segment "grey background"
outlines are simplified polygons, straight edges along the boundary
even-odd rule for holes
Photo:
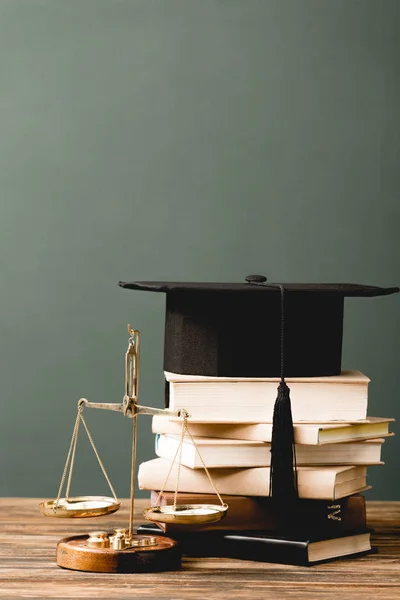
[[[141,403],[163,406],[162,350],[165,296],[121,290],[118,279],[240,281],[249,273],[263,273],[275,281],[338,281],[392,286],[400,283],[399,224],[399,169],[400,43],[398,33],[399,3],[395,0],[0,0],[0,177],[1,351],[0,496],[55,497],[80,396],[103,402],[122,400],[127,322],[142,330]],[[343,366],[361,370],[371,377],[369,414],[399,417],[399,297],[346,300]],[[119,496],[128,496],[131,422],[114,413],[87,412],[87,420]],[[382,450],[386,466],[370,468],[371,499],[400,499],[397,459],[400,437],[388,440]],[[107,491],[92,453],[82,439],[72,493],[102,493]],[[150,419],[141,417],[138,462],[154,457]]]

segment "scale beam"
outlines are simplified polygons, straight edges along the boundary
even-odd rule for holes
[[[124,408],[123,404],[113,403],[97,403],[89,401],[85,398],[81,398],[78,402],[78,409],[82,409],[85,407],[106,410],[115,411],[124,413]]]
[[[176,411],[171,410],[167,409],[161,409],[139,405],[135,405],[135,413],[138,414],[157,415],[161,415],[173,417],[184,417],[189,418],[190,416],[185,409],[180,409]]]
[[[137,399],[133,397],[124,396],[122,404],[114,403],[98,403],[89,401],[85,398],[81,398],[78,402],[78,409],[83,410],[84,407],[119,412],[130,418],[132,418],[139,414],[144,414],[153,416],[156,415],[161,415],[173,417],[184,417],[188,418],[189,414],[183,409],[175,411],[167,409],[162,409],[144,406],[137,404]]]

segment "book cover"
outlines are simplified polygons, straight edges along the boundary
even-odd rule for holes
[[[174,533],[167,536],[179,542],[182,553],[187,556],[194,557],[222,557],[264,562],[303,566],[311,566],[335,559],[349,557],[355,557],[372,552],[369,530],[361,530],[338,536],[327,536],[314,531],[308,532],[297,532],[292,535],[283,535],[279,532],[250,531],[242,532],[220,532]],[[137,530],[137,534],[156,535],[164,535],[155,523],[143,523]]]
[[[192,421],[225,422],[271,422],[279,378],[250,378],[206,377],[181,375],[165,372],[168,393],[166,400],[172,410],[184,408],[190,413]],[[369,378],[357,371],[343,371],[340,376],[307,378],[286,378],[291,391],[292,413],[294,421],[313,421],[354,420],[366,418]]]
[[[364,496],[358,494],[333,502],[299,499],[296,514],[292,516],[290,527],[293,531],[293,526],[305,527],[325,532],[329,534],[362,530],[366,528],[366,509]],[[186,531],[236,531],[257,530],[272,531],[277,529],[281,524],[271,498],[240,496],[225,496],[223,499],[229,506],[226,516],[220,521],[206,525],[179,526],[172,523],[168,524],[158,524],[165,534]],[[177,504],[213,504],[217,502],[215,495],[179,493],[177,497]],[[174,492],[164,492],[158,501],[161,506],[174,504]],[[151,505],[155,504],[159,496],[158,491],[151,491]]]
[[[300,498],[335,500],[367,489],[365,466],[331,466],[327,467],[297,467],[298,490]],[[236,468],[210,469],[210,473],[216,487],[222,495],[230,495],[269,496],[270,467],[257,467],[255,468]],[[171,461],[161,458],[157,458],[143,463],[139,466],[138,475],[139,488],[148,490],[161,489],[167,474],[171,466]],[[181,465],[180,469],[179,486],[180,491],[185,492],[213,494],[214,491],[204,470],[189,468]],[[174,463],[164,491],[175,491],[178,472],[178,465]]]
[[[389,431],[390,423],[395,420],[391,418],[368,417],[364,420],[353,422],[303,423],[294,423],[295,443],[309,445],[319,445],[382,438],[395,435]],[[189,426],[192,436],[199,437],[220,438],[271,442],[272,428],[272,423],[261,422],[257,423],[225,423],[193,422],[189,420]],[[180,435],[182,424],[181,420],[162,415],[155,415],[152,420],[152,433],[157,434],[163,434]]]
[[[193,469],[203,469],[203,460],[208,468],[245,467],[269,467],[271,460],[271,444],[267,442],[260,442],[245,440],[234,440],[223,438],[187,437],[183,440],[180,452],[180,460],[181,464]],[[296,462],[297,466],[328,465],[376,465],[383,464],[381,460],[381,449],[384,439],[368,441],[346,442],[339,444],[313,445],[302,445],[296,444]],[[173,460],[181,443],[181,436],[168,434],[156,434],[155,445],[155,454],[162,458]]]

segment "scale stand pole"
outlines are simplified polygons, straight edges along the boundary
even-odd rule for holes
[[[135,484],[136,462],[136,452],[137,430],[137,416],[135,415],[133,419],[132,438],[132,450],[131,473],[131,478],[130,501],[130,506],[129,529],[129,539],[132,540],[133,532],[134,507],[135,495]]]

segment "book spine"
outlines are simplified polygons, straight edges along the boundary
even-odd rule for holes
[[[223,553],[228,557],[263,562],[303,566],[309,566],[308,551],[308,542],[267,538],[258,538],[242,534],[240,535],[225,535]]]

